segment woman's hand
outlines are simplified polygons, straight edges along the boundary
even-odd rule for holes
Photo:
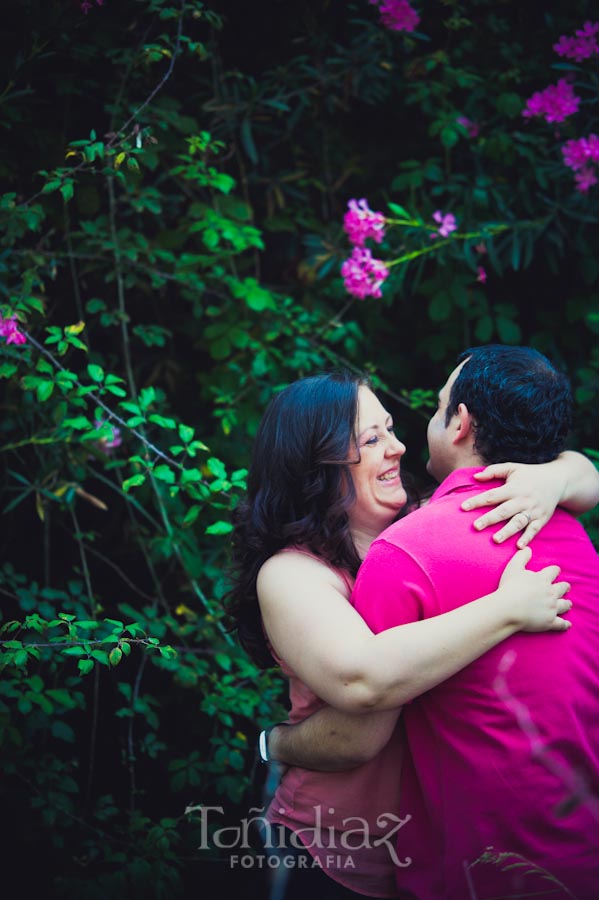
[[[516,618],[521,622],[520,630],[528,632],[557,631],[564,631],[571,627],[571,622],[559,617],[571,609],[572,605],[570,600],[564,598],[571,585],[565,581],[555,582],[561,570],[557,565],[548,566],[536,573],[525,568],[533,553],[529,547],[515,553],[505,568],[500,581],[499,592],[505,592],[507,602],[513,605]]]
[[[479,482],[500,478],[507,479],[503,486],[486,491],[464,502],[461,507],[466,510],[489,506],[495,507],[473,522],[474,527],[480,530],[502,521],[509,520],[506,525],[493,535],[493,541],[501,543],[519,532],[523,532],[517,542],[519,548],[525,548],[551,517],[558,504],[576,515],[594,508],[599,502],[599,473],[589,459],[576,451],[564,451],[554,460],[548,463],[532,465],[508,462],[489,466],[474,476]]]
[[[494,542],[501,543],[521,531],[517,544],[520,549],[524,549],[552,516],[565,491],[566,479],[557,477],[559,473],[552,463],[533,465],[518,463],[503,463],[489,466],[474,476],[477,480],[486,481],[500,478],[507,479],[501,487],[490,489],[470,498],[462,504],[462,509],[469,510],[487,506],[495,507],[474,521],[473,525],[478,530],[508,520],[504,526],[493,535]]]

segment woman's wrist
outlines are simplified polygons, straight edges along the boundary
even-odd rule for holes
[[[505,634],[502,636],[507,637],[517,632],[523,628],[527,622],[527,617],[522,603],[518,597],[516,591],[510,588],[507,586],[499,586],[495,592],[491,595],[493,605],[496,608],[499,627]]]

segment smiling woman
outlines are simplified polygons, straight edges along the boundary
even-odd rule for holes
[[[365,385],[360,385],[358,393],[357,430],[358,464],[350,470],[356,497],[351,516],[352,531],[358,551],[363,556],[374,538],[395,519],[405,506],[408,499],[401,479],[400,462],[406,450],[405,445],[396,438],[391,417],[374,393]]]
[[[408,508],[408,499],[401,479],[400,462],[406,448],[394,435],[392,419],[364,380],[343,372],[302,379],[274,396],[258,429],[248,480],[248,497],[238,508],[233,540],[234,564],[231,609],[242,643],[262,665],[277,663],[289,678],[291,723],[303,721],[327,703],[340,710],[360,714],[370,735],[375,731],[389,741],[377,757],[346,772],[319,772],[294,766],[286,770],[266,815],[269,825],[279,827],[265,836],[270,850],[301,857],[297,865],[275,869],[290,876],[287,893],[273,893],[272,897],[303,898],[310,891],[320,898],[395,897],[394,865],[384,835],[397,812],[402,739],[396,724],[399,706],[439,683],[519,629],[564,631],[569,625],[559,616],[572,605],[561,598],[569,586],[553,582],[559,571],[553,565],[536,574],[524,568],[530,552],[521,550],[509,563],[496,591],[445,615],[373,635],[351,604],[351,592],[358,567],[374,538]],[[355,818],[360,818],[363,833],[356,839]],[[268,757],[267,741],[263,740],[263,756]],[[354,839],[346,840],[348,829],[353,829]]]

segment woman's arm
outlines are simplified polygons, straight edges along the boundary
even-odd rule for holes
[[[566,582],[553,583],[559,572],[558,566],[550,566],[535,574],[524,567],[530,558],[530,549],[517,552],[506,567],[497,591],[439,616],[393,628],[375,635],[347,600],[347,589],[342,579],[323,563],[300,552],[288,552],[271,557],[260,570],[257,587],[264,626],[274,650],[310,689],[330,705],[347,712],[370,712],[398,707],[451,676],[516,631],[564,631],[570,624],[558,616],[572,607],[569,600],[560,600],[569,588]]]
[[[522,534],[516,543],[519,548],[524,548],[549,520],[558,504],[573,513],[582,513],[595,507],[599,502],[599,472],[588,458],[574,451],[565,451],[554,460],[546,464],[529,465],[521,463],[506,463],[491,465],[474,476],[477,480],[484,481],[499,478],[506,478],[505,484],[470,498],[462,504],[462,509],[469,510],[491,505],[495,507],[476,520],[473,526],[480,530],[508,519],[507,524],[493,535],[494,542],[501,543],[521,530]]]

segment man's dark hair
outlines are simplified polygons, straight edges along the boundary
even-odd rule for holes
[[[570,384],[566,376],[557,370],[543,354],[531,348],[519,346],[489,345],[467,349],[457,361],[466,361],[452,386],[446,413],[446,426],[457,412],[460,402],[466,405],[475,422],[475,449],[486,464],[507,461],[530,463],[540,463],[552,460],[564,449],[572,421],[572,396]]]

